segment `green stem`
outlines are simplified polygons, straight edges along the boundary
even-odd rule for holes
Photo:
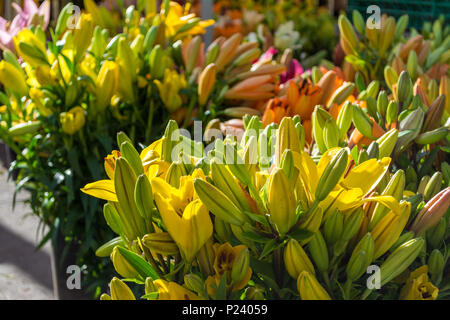
[[[344,285],[344,299],[346,300],[350,300],[351,298],[350,293],[351,295],[352,281],[349,279],[348,278]]]
[[[191,117],[192,112],[195,105],[197,98],[196,100],[196,95],[193,95],[191,98],[190,103],[188,107],[187,114],[186,112],[185,118],[183,124],[183,128],[185,128],[189,125]]]
[[[164,278],[164,274],[159,267],[153,257],[150,251],[145,247],[143,247],[145,256],[147,260],[152,266],[154,269],[158,274],[161,278]]]
[[[147,121],[147,124],[145,132],[145,143],[150,143],[150,139],[152,130],[152,126],[154,113],[154,103],[153,99],[150,99],[150,109]]]
[[[170,268],[169,268],[164,260],[163,256],[161,254],[157,254],[158,259],[163,268],[165,273],[170,273]]]
[[[282,272],[283,272],[282,267],[282,257],[281,248],[277,248],[274,252],[274,258],[273,260],[274,264],[274,268],[276,281],[279,286],[281,286]]]
[[[329,276],[327,272],[325,271],[323,271],[322,274],[322,276],[326,285],[329,290],[329,292],[332,292],[331,284]]]
[[[370,289],[366,289],[361,297],[361,300],[364,300],[371,294],[372,290]]]

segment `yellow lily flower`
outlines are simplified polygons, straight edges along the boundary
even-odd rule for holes
[[[387,157],[380,160],[370,159],[351,169],[340,181],[325,199],[321,203],[321,207],[329,209],[326,211],[331,212],[335,208],[339,210],[344,211],[361,205],[364,198],[378,183],[388,169],[391,159]],[[293,152],[294,165],[299,171],[299,177],[306,191],[306,194],[310,203],[314,200],[315,191],[320,177],[331,160],[334,156],[342,148],[333,148],[326,151],[321,158],[317,166],[309,155],[305,151]],[[384,199],[376,197],[375,199]]]
[[[66,133],[70,135],[72,135],[82,128],[84,126],[85,122],[85,117],[84,112],[85,112],[83,108],[79,106],[78,106],[71,109],[68,112],[64,112],[60,114],[60,119],[62,130]]]
[[[203,300],[192,292],[181,286],[175,282],[169,282],[162,279],[158,279],[152,282],[158,290],[158,300]]]
[[[185,14],[181,5],[172,1],[168,4],[170,5],[169,12],[163,20],[165,25],[165,34],[167,38],[175,36],[177,37],[174,39],[179,39],[189,35],[205,34],[206,28],[215,23],[212,19],[200,21],[193,27],[189,29],[184,32],[179,33],[180,29],[189,23],[192,23],[195,18],[195,14]],[[161,17],[165,17],[165,9],[161,9]]]
[[[404,287],[402,288],[399,299],[402,300],[436,300],[439,292],[439,289],[432,284],[428,279],[428,266],[424,265],[411,272],[408,278]]]
[[[35,67],[42,64],[48,64],[48,59],[46,51],[45,42],[43,42],[29,29],[24,29],[14,37],[14,42],[18,55],[26,62]]]
[[[180,108],[182,104],[182,100],[179,94],[180,89],[187,87],[186,81],[183,75],[180,75],[174,70],[167,69],[165,69],[163,82],[155,79],[155,83],[159,90],[161,98],[164,104],[169,111],[173,112]]]
[[[184,259],[191,261],[200,249],[212,235],[213,227],[207,207],[199,200],[195,192],[193,183],[194,179],[202,176],[201,170],[197,169],[191,176],[183,176],[180,180],[180,186],[178,189],[173,187],[163,179],[158,177],[152,179],[151,184],[156,204],[158,208],[167,231],[177,244]]]
[[[217,289],[213,284],[218,286],[223,275],[227,278],[226,284],[227,288],[234,292],[243,289],[248,283],[251,277],[252,273],[252,269],[249,267],[244,276],[240,281],[236,282],[232,282],[232,271],[234,263],[237,261],[236,259],[239,255],[241,251],[247,248],[245,245],[240,245],[233,247],[227,242],[223,244],[215,243],[213,246],[215,254],[214,264],[213,267],[215,272],[215,276],[209,276],[205,282],[207,288],[208,294],[215,298]]]
[[[105,61],[100,70],[96,81],[97,89],[96,94],[97,102],[96,106],[99,112],[102,112],[110,103],[112,97],[116,89],[116,84],[117,72],[118,68],[116,63],[112,61]]]

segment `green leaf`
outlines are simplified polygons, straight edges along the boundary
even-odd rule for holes
[[[244,212],[248,217],[254,221],[255,221],[261,224],[266,227],[269,227],[267,219],[265,215],[257,214],[252,213],[247,211],[244,211]]]
[[[118,249],[121,254],[133,267],[144,279],[148,277],[152,278],[154,280],[159,279],[159,276],[149,263],[142,258],[136,254],[118,245]]]
[[[288,236],[300,242],[301,241],[306,239],[312,236],[314,233],[309,230],[299,228],[289,233]]]
[[[242,236],[250,240],[261,243],[266,243],[268,240],[269,239],[255,232],[251,231],[245,231],[247,232],[243,232]]]
[[[356,146],[354,146],[351,151],[350,153],[355,163],[356,165],[358,161],[359,152],[358,151],[358,147]]]
[[[227,296],[226,289],[226,275],[224,274],[221,278],[219,285],[217,289],[216,298],[216,300],[226,300]]]
[[[260,256],[259,259],[262,259],[269,254],[277,247],[277,243],[276,239],[271,239],[266,243]]]
[[[141,299],[156,300],[157,300],[159,295],[158,292],[152,292],[147,294],[146,294],[142,296],[141,295]]]

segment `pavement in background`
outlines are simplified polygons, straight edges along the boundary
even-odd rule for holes
[[[16,202],[16,206],[13,211],[12,204],[13,195],[15,187],[13,181],[7,181],[7,172],[0,164],[0,300],[18,300],[16,299],[33,300],[40,299],[45,300],[54,299],[51,266],[51,245],[48,243],[37,252],[35,248],[42,236],[37,233],[39,223],[39,219],[31,213],[31,209],[23,203],[26,195],[23,193],[18,194]]]

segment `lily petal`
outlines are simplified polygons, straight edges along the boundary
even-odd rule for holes
[[[95,182],[87,184],[84,188],[81,189],[81,191],[87,194],[95,197],[98,198],[109,201],[118,202],[118,200],[116,194],[113,180],[100,180]]]

